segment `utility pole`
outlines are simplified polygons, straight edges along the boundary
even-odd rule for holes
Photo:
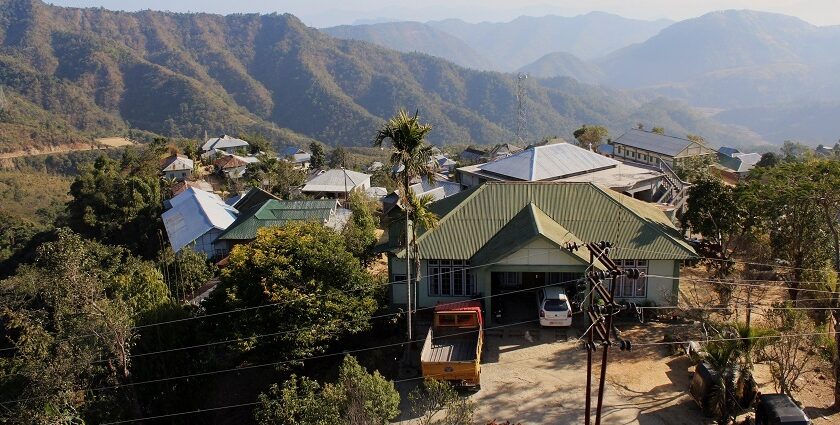
[[[622,270],[608,255],[612,245],[607,241],[585,244],[590,253],[590,264],[586,276],[588,300],[585,307],[589,321],[585,336],[585,347],[587,351],[587,382],[585,406],[586,414],[585,424],[590,425],[591,421],[592,370],[593,354],[599,344],[602,348],[602,353],[596,409],[595,425],[601,425],[602,410],[609,350],[614,342],[618,343],[622,351],[631,349],[630,341],[623,339],[618,331],[613,325],[613,317],[622,310],[622,306],[615,302],[614,295],[617,277],[624,276],[633,279],[640,278],[639,269]],[[593,270],[596,260],[604,265],[607,270]],[[593,301],[596,293],[604,303],[597,307]],[[608,289],[603,286],[603,279],[608,279],[612,281]],[[577,244],[570,244],[569,249],[578,249]],[[615,342],[611,337],[614,333]]]
[[[527,74],[523,73],[519,73],[517,79],[517,96],[518,108],[516,137],[519,144],[524,145],[526,127],[527,125],[525,109],[525,104],[524,106],[525,99],[524,82],[527,78]]]

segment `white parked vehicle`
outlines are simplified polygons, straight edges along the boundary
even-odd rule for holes
[[[567,327],[572,325],[572,309],[564,290],[559,287],[546,287],[538,290],[536,295],[540,326],[552,326]]]

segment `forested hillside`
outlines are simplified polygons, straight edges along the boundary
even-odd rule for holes
[[[358,41],[337,40],[305,26],[295,16],[243,14],[225,16],[144,11],[135,13],[56,7],[32,0],[0,0],[0,79],[8,99],[0,125],[24,133],[51,131],[58,139],[79,134],[112,133],[131,127],[170,136],[201,138],[204,134],[258,132],[280,143],[304,144],[314,138],[330,145],[367,145],[382,121],[400,107],[418,110],[435,129],[430,138],[436,143],[495,143],[512,140],[516,123],[516,92],[514,75],[468,70],[429,55],[401,53]],[[566,135],[583,123],[601,123],[618,132],[647,117],[639,109],[645,102],[622,93],[569,83],[549,87],[530,79],[526,86],[527,136],[533,140],[549,135]],[[673,134],[700,133],[711,139],[721,134],[747,144],[755,140],[738,139],[731,130],[708,120],[674,120],[678,125],[666,129]],[[46,143],[42,137],[32,137],[35,142]]]

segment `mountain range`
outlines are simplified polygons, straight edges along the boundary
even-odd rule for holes
[[[368,145],[380,125],[401,107],[420,111],[424,121],[433,124],[432,143],[495,143],[514,140],[517,116],[516,75],[466,69],[445,60],[420,53],[404,53],[360,41],[336,39],[303,24],[292,15],[237,14],[227,16],[146,11],[130,12],[56,7],[34,0],[0,0],[0,79],[6,98],[0,118],[0,149],[7,150],[29,137],[28,143],[60,143],[63,138],[117,133],[131,127],[169,136],[200,138],[205,134],[261,132],[279,144],[305,144],[314,139],[330,145]],[[617,134],[638,122],[663,125],[674,134],[698,133],[712,139],[754,143],[760,140],[751,132],[720,124],[678,102],[657,102],[655,96],[640,95],[584,84],[566,77],[541,81],[529,79],[525,86],[528,139],[557,135],[567,136],[583,123],[602,123]]]
[[[746,10],[727,10],[707,14],[675,23],[664,21],[637,21],[602,13],[592,13],[571,18],[548,17],[536,18],[522,17],[510,22],[471,24],[456,20],[428,22],[424,25],[462,40],[464,47],[449,53],[436,53],[443,58],[469,57],[465,52],[476,52],[495,65],[461,64],[480,69],[524,72],[542,78],[565,76],[584,82],[630,91],[636,96],[661,96],[680,100],[708,111],[718,111],[717,120],[756,130],[765,139],[777,144],[788,138],[813,143],[834,143],[840,135],[832,123],[815,119],[814,112],[830,110],[840,99],[840,26],[819,27],[790,16]],[[389,41],[406,49],[435,54],[408,38],[400,36],[399,23],[389,23]],[[792,124],[809,122],[808,131],[802,132],[797,125],[769,125],[758,110]],[[375,37],[358,35],[353,37],[376,43]],[[365,29],[368,34],[378,31],[376,24]],[[344,38],[354,30],[345,27]]]

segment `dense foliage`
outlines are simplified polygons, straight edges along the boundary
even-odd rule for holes
[[[399,394],[392,383],[380,375],[378,371],[370,373],[351,356],[346,356],[341,366],[337,382],[320,385],[315,381],[304,377],[299,378],[294,375],[280,386],[274,384],[268,393],[259,395],[260,404],[255,413],[258,425],[284,424],[293,425],[330,425],[340,423],[380,425],[386,425],[399,414]]]
[[[259,339],[259,344],[243,342],[238,348],[244,352],[251,352],[280,361],[304,357],[325,349],[327,343],[347,334],[355,333],[369,328],[368,320],[377,307],[374,296],[378,286],[356,258],[346,250],[342,236],[318,223],[290,223],[283,226],[259,229],[257,238],[250,244],[236,246],[230,254],[228,266],[223,270],[221,286],[213,293],[206,306],[209,313],[270,304],[282,304],[284,308],[266,308],[252,314],[234,316],[220,325],[227,335],[247,337],[268,333],[272,336]]]
[[[154,265],[132,256],[124,249],[111,247],[88,241],[67,230],[60,230],[57,241],[40,245],[36,263],[22,267],[14,277],[0,282],[0,346],[13,348],[15,356],[0,356],[0,370],[4,371],[0,383],[0,395],[7,400],[26,399],[6,406],[0,413],[0,421],[11,423],[66,423],[67,418],[78,416],[95,423],[108,418],[116,418],[131,395],[118,392],[88,393],[91,388],[125,382],[130,376],[130,355],[135,335],[132,326],[142,314],[168,301],[168,292],[160,273]]]

